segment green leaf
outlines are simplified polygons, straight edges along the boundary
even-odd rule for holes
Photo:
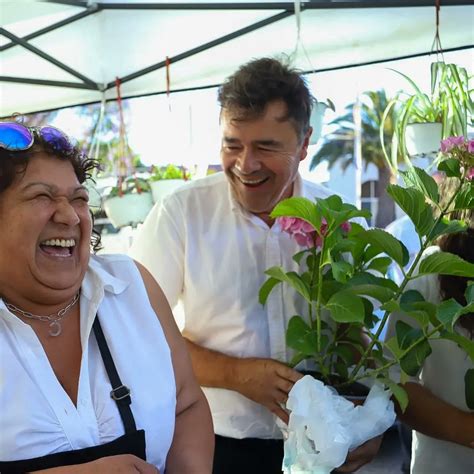
[[[266,302],[270,293],[275,286],[281,281],[275,278],[270,278],[265,281],[265,282],[260,288],[258,297],[260,304],[264,305]]]
[[[465,296],[467,304],[468,303],[474,303],[474,282],[470,281],[472,282],[468,282],[467,285],[465,292]]]
[[[460,221],[456,220],[450,220],[445,217],[443,217],[437,224],[433,230],[430,233],[428,237],[432,241],[438,237],[442,235],[453,233],[461,232],[465,230],[467,226],[466,224]]]
[[[281,201],[277,204],[269,216],[273,218],[282,217],[297,217],[306,221],[313,225],[316,229],[320,230],[321,224],[321,214],[319,213],[315,203],[308,199],[303,197],[292,197]]]
[[[426,274],[438,274],[460,276],[471,278],[474,278],[474,264],[467,262],[458,256],[447,252],[437,252],[428,256],[421,261],[417,277]]]
[[[383,251],[403,267],[407,265],[409,260],[409,256],[408,251],[403,243],[402,243],[386,231],[379,229],[372,229],[359,233],[358,238],[362,241],[380,247]]]
[[[427,235],[433,226],[435,221],[433,217],[431,207],[427,205],[423,194],[420,190],[412,188],[403,188],[397,185],[389,185],[387,188],[387,192],[407,215],[413,223],[418,234],[422,236]]]
[[[333,275],[335,280],[344,283],[351,277],[353,272],[353,268],[351,264],[345,261],[340,261],[338,262],[333,262],[331,266]]]
[[[291,359],[288,365],[293,368],[299,364],[302,361],[309,358],[311,356],[308,356],[302,353],[296,353]]]
[[[308,285],[303,279],[302,277],[295,272],[289,272],[285,273],[280,267],[274,266],[265,271],[266,274],[275,279],[282,282],[286,282],[288,284],[293,288],[309,302],[311,301],[310,292]]]
[[[399,303],[395,301],[387,301],[387,302],[382,304],[380,308],[384,311],[389,311],[387,312],[392,313],[396,311],[399,311],[400,309]]]
[[[299,316],[295,315],[290,319],[286,333],[286,342],[289,347],[307,356],[312,355],[315,351],[315,346],[311,345],[310,337],[312,330],[308,324]]]
[[[369,264],[367,268],[375,270],[379,272],[384,275],[387,273],[388,267],[392,264],[392,260],[388,257],[380,257],[373,259]]]
[[[465,186],[457,193],[454,204],[454,210],[474,209],[474,194],[471,183],[467,183],[467,185]]]
[[[400,320],[396,322],[395,327],[397,340],[399,347],[405,351],[417,342],[419,342],[403,356],[400,361],[400,368],[408,374],[412,376],[416,376],[421,368],[425,359],[431,354],[431,347],[420,329],[414,328]]]
[[[474,368],[472,368],[467,370],[464,378],[465,384],[465,393],[466,403],[469,409],[474,410]]]
[[[384,377],[379,379],[387,386],[394,396],[398,403],[402,412],[405,412],[409,402],[408,395],[405,389],[403,389],[400,385],[395,383],[391,380]]]
[[[398,361],[401,356],[403,352],[398,343],[397,337],[395,336],[394,336],[385,342],[385,346],[391,351],[394,357],[395,357]]]
[[[414,166],[405,171],[400,172],[405,182],[408,187],[413,187],[421,192],[425,196],[429,197],[430,200],[436,203],[439,201],[438,186],[435,180],[430,176],[426,172],[420,168]]]
[[[329,311],[332,319],[337,322],[342,323],[363,323],[365,314],[364,305],[361,298],[348,291],[342,291],[332,295],[326,305],[326,307]]]
[[[408,290],[401,295],[400,302],[400,308],[401,310],[415,319],[419,322],[421,327],[424,328],[428,326],[430,319],[429,313],[425,310],[426,306],[426,302],[422,295],[418,291],[414,290]],[[434,309],[434,304],[430,307]]]
[[[452,331],[455,323],[459,316],[459,312],[464,308],[457,301],[452,298],[448,299],[450,300],[445,300],[438,306],[436,316],[439,321],[443,324],[446,329]]]
[[[352,292],[357,295],[363,295],[371,297],[377,300],[382,303],[384,303],[389,300],[394,296],[395,292],[388,288],[374,284],[363,284],[359,285],[353,285],[349,286],[347,290]]]
[[[351,347],[348,343],[340,342],[334,349],[334,353],[339,357],[345,362],[346,366],[351,366],[354,362],[354,352],[351,348]]]
[[[458,160],[454,158],[451,158],[444,160],[439,163],[438,168],[439,171],[443,171],[446,175],[448,177],[460,177],[461,175],[460,164],[459,160]]]

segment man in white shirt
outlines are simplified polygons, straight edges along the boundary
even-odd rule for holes
[[[282,435],[275,422],[277,416],[287,423],[289,414],[281,407],[293,385],[302,375],[286,365],[292,355],[285,343],[285,332],[289,319],[295,314],[303,314],[303,300],[283,285],[276,287],[263,308],[258,301],[258,291],[266,278],[264,270],[275,265],[296,269],[297,265],[292,259],[298,245],[268,216],[278,202],[293,195],[305,196],[312,199],[333,194],[322,186],[303,181],[298,173],[299,162],[306,158],[311,129],[309,122],[313,99],[302,77],[295,71],[275,59],[262,58],[246,63],[222,85],[219,91],[222,137],[221,156],[224,172],[195,181],[176,191],[153,209],[133,242],[130,254],[149,269],[162,287],[172,307],[180,300],[184,309],[184,334],[191,354],[194,370],[210,404],[216,436],[214,474],[264,474],[281,473],[283,453]],[[379,446],[366,446],[353,452],[340,472],[351,472],[372,458]]]

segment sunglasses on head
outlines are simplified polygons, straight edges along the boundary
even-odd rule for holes
[[[74,148],[68,136],[60,130],[52,126],[34,127],[28,127],[19,123],[13,122],[0,122],[0,147],[10,151],[25,151],[32,147],[34,143],[35,134],[41,137],[43,141],[51,147],[53,151],[63,153],[70,153]]]

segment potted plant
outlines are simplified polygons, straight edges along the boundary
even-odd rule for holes
[[[474,208],[474,140],[468,142],[462,137],[450,138],[450,147],[444,147],[445,155],[437,168],[457,183],[456,192],[441,206],[437,182],[420,168],[412,167],[401,173],[407,187],[389,184],[388,193],[414,223],[422,248],[406,272],[409,256],[404,244],[382,229],[367,229],[351,220],[370,216],[368,211],[343,202],[339,196],[334,195],[314,202],[302,197],[294,197],[280,202],[272,212],[282,230],[293,236],[303,249],[293,257],[295,264],[292,270],[274,266],[266,271],[268,278],[259,291],[259,300],[264,305],[272,289],[279,284],[290,285],[307,302],[307,314],[292,316],[286,331],[286,344],[295,352],[290,365],[294,366],[305,360],[313,363],[322,382],[315,382],[310,386],[306,377],[296,383],[289,395],[290,422],[285,443],[285,464],[293,472],[328,472],[344,461],[347,449],[383,432],[394,415],[385,417],[390,410],[389,395],[393,394],[403,411],[408,403],[407,394],[390,375],[390,368],[400,367],[402,381],[416,374],[431,351],[430,340],[447,339],[456,342],[474,362],[474,342],[455,331],[455,323],[459,316],[474,311],[474,282],[469,283],[465,294],[467,303],[464,307],[451,299],[437,306],[425,300],[420,293],[405,288],[409,281],[430,273],[461,276],[474,280],[474,265],[453,254],[440,252],[422,258],[422,254],[438,237],[466,229],[463,221],[449,220],[451,211]],[[375,383],[369,394],[373,408],[360,413],[363,418],[353,422],[352,413],[337,395],[332,395],[324,384],[343,390],[360,380]],[[336,440],[349,435],[344,424],[349,419],[353,425],[349,436],[359,437],[365,417],[375,416],[374,422],[380,425],[364,439],[350,439],[336,457],[327,460],[321,446],[334,430],[334,439],[327,443],[328,451],[335,449]],[[396,337],[385,342],[381,336],[390,315],[395,311],[405,313],[414,324],[396,324]],[[474,368],[466,376],[467,405],[474,410]],[[393,264],[399,266],[404,276],[400,285],[386,278],[387,268]],[[377,306],[384,310],[380,322],[374,312]],[[329,412],[335,416],[326,425],[323,421]],[[361,333],[369,340],[367,345],[362,344]],[[381,410],[380,419],[373,413]]]
[[[129,225],[135,226],[139,223],[143,222],[153,205],[152,195],[148,181],[142,178],[132,176],[125,178],[119,177],[117,185],[111,188],[104,199],[104,209],[107,215],[114,227],[118,228]]]
[[[384,114],[380,131],[380,137],[384,154],[392,164],[392,168],[396,169],[396,156],[399,149],[403,157],[433,153],[437,151],[440,140],[450,136],[467,136],[467,126],[472,123],[472,113],[474,104],[470,94],[469,77],[465,68],[459,66],[438,61],[431,64],[431,90],[429,94],[423,92],[411,78],[401,72],[393,70],[405,78],[413,89],[412,94],[402,91],[388,104]],[[384,122],[389,117],[392,106],[396,111],[395,134],[393,138],[392,155],[389,159],[384,144]]]
[[[172,164],[170,164],[165,167],[154,166],[153,172],[149,179],[154,203],[160,201],[168,194],[182,185],[185,181],[189,179],[189,176],[184,169],[181,169]]]

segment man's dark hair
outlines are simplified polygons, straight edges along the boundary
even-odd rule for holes
[[[218,94],[219,103],[223,109],[238,110],[242,115],[242,119],[252,119],[262,115],[267,104],[276,100],[283,100],[287,106],[287,114],[285,118],[293,122],[298,135],[301,140],[310,127],[310,117],[314,99],[309,90],[305,80],[299,71],[292,68],[284,62],[273,58],[263,58],[253,60],[243,65],[220,86]]]
[[[72,165],[79,182],[83,184],[85,180],[90,178],[94,169],[99,169],[99,164],[97,160],[90,159],[86,156],[76,147],[71,150],[61,150],[53,149],[51,145],[38,134],[34,132],[34,143],[32,147],[23,151],[10,151],[0,147],[0,196],[13,182],[16,175],[25,173],[27,167],[31,156],[42,151],[52,156],[69,161]],[[100,234],[93,228],[91,239],[91,246],[94,252],[101,249],[101,241]],[[94,223],[94,217],[91,211],[92,221]]]

